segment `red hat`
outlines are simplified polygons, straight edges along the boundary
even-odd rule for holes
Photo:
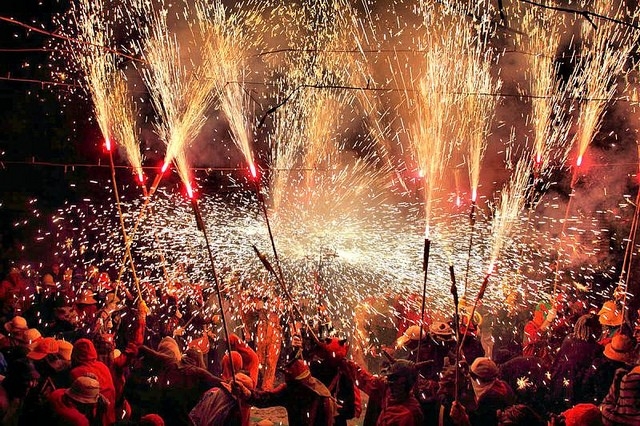
[[[50,337],[46,337],[39,340],[36,346],[26,355],[30,358],[34,360],[39,360],[45,357],[50,354],[57,354],[59,351],[59,346],[58,341],[54,338]]]
[[[604,355],[611,360],[623,362],[629,364],[634,364],[636,356],[635,349],[635,345],[631,338],[622,334],[615,334],[610,341],[604,348]]]
[[[599,426],[603,425],[601,412],[596,405],[588,403],[580,403],[562,413],[565,420],[565,426]]]
[[[288,364],[284,369],[285,376],[285,380],[303,380],[311,375],[308,365],[304,361],[300,359],[296,359]]]

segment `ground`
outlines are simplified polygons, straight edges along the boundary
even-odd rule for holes
[[[288,425],[286,410],[282,407],[276,407],[261,409],[253,407],[251,413],[251,426],[256,425],[265,426],[273,424],[274,425],[281,426]],[[362,425],[362,421],[364,418],[364,410],[367,398],[365,394],[362,394],[363,412],[359,419],[353,419],[348,422],[348,426],[358,426]]]

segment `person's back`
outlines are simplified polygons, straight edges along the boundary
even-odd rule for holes
[[[606,425],[636,425],[640,424],[640,366],[636,366],[630,371],[621,368],[617,371],[609,392],[600,406],[600,410],[603,417],[603,423]]]

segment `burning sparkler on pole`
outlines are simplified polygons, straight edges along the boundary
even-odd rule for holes
[[[595,28],[585,23],[583,27],[583,50],[576,64],[576,69],[570,77],[569,85],[573,90],[572,97],[582,101],[577,121],[577,127],[575,155],[576,159],[571,181],[571,190],[563,223],[561,237],[563,238],[572,200],[575,196],[575,187],[579,170],[582,165],[587,148],[601,128],[603,115],[608,103],[616,93],[617,85],[616,77],[625,69],[629,58],[640,36],[635,29],[625,26],[620,26],[609,20],[605,20]],[[595,1],[592,6],[595,13],[624,21],[628,18],[625,6],[605,1]],[[555,300],[561,260],[559,251],[554,278],[553,296]]]
[[[423,264],[423,283],[421,304],[420,323],[419,341],[416,356],[416,360],[420,360],[420,349],[422,345],[422,340],[424,323],[424,319],[426,299],[427,280],[428,274],[428,267],[430,247],[431,243],[430,239],[427,236],[424,241]]]
[[[215,264],[214,256],[210,245],[206,228],[199,206],[198,201],[194,194],[193,188],[186,182],[186,188],[193,210],[198,229],[203,233],[205,243],[213,277],[215,290],[220,311],[227,349],[230,358],[232,351],[232,349],[222,297],[220,287],[220,282]],[[231,376],[233,381],[235,381],[235,374],[233,365],[230,364]]]
[[[119,110],[120,104],[121,85],[116,67],[116,55],[114,51],[107,49],[108,42],[112,37],[110,26],[105,13],[105,8],[102,0],[94,1],[82,0],[72,10],[77,33],[77,39],[82,45],[72,45],[72,51],[77,62],[84,74],[84,79],[93,104],[96,120],[105,139],[105,147],[108,153],[115,200],[125,247],[125,259],[128,258],[138,295],[141,299],[141,292],[134,262],[130,252],[130,245],[123,217],[122,209],[117,185],[111,138],[113,123],[120,118],[118,114],[128,112]]]

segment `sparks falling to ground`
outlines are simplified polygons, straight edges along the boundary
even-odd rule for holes
[[[284,271],[298,300],[317,300],[312,277],[321,263],[329,309],[346,321],[361,300],[387,293],[415,294],[420,277],[423,235],[432,239],[429,307],[447,312],[450,267],[467,262],[468,221],[461,198],[476,201],[478,215],[470,267],[471,282],[481,281],[489,269],[493,281],[533,288],[540,294],[552,287],[551,264],[558,250],[568,255],[562,265],[568,277],[586,282],[612,267],[607,256],[608,242],[618,237],[613,224],[630,213],[630,204],[616,192],[614,208],[596,207],[562,218],[566,201],[555,193],[536,194],[541,202],[522,217],[530,173],[555,167],[559,175],[568,152],[569,98],[556,78],[557,24],[531,14],[516,47],[527,52],[527,123],[502,107],[506,61],[497,51],[495,15],[462,12],[441,2],[422,2],[418,10],[407,4],[352,6],[340,0],[324,3],[279,4],[260,10],[246,5],[226,9],[221,2],[199,2],[182,10],[179,3],[141,2],[127,13],[139,16],[135,47],[139,60],[127,73],[139,72],[146,92],[139,97],[152,105],[145,143],[158,146],[166,169],[173,162],[188,193],[196,194],[226,275],[229,269],[261,282],[254,291],[270,295],[265,275],[250,246],[268,246],[267,235],[255,207],[255,194],[244,192],[246,182],[236,175],[219,178],[231,199],[207,192],[206,172],[194,170],[194,158],[202,146],[221,148],[215,164],[235,169],[241,162],[229,162],[229,152],[241,151],[243,172],[261,160],[269,166],[264,180]],[[127,151],[127,161],[139,175],[142,166],[135,127],[137,113],[108,49],[104,49],[111,17],[100,14],[102,3],[84,3],[73,34],[80,34],[73,65],[84,69],[88,79],[81,81],[96,104],[94,116],[108,141],[109,128]],[[210,268],[201,248],[203,243],[183,195],[161,188],[153,212],[141,226],[132,248],[138,266],[155,274],[157,286],[169,286],[171,271],[161,276],[156,271],[181,263],[189,266],[189,280],[211,286]],[[614,82],[625,70],[618,66],[628,52],[603,48],[604,37],[624,47],[630,39],[620,27],[600,22],[597,29],[590,29],[572,66],[577,70],[569,87],[583,86],[586,91],[572,94],[581,104],[577,141],[590,141],[599,131],[598,123],[620,89]],[[58,213],[55,224],[73,241],[75,257],[88,247],[102,253],[101,260],[121,257],[122,246],[113,217],[113,191],[105,188],[106,202],[94,200]],[[510,123],[520,138],[529,124],[534,133],[532,150],[511,148],[516,143],[504,136],[503,123]],[[150,200],[127,197],[124,206],[134,212]],[[507,150],[523,158],[516,167],[503,167]],[[498,303],[505,296],[490,286],[486,303]],[[448,178],[453,169],[461,170],[465,161],[470,173]],[[484,167],[487,151],[494,155],[491,168]],[[559,230],[570,222],[571,239]],[[257,116],[264,117],[259,130],[253,127]],[[487,205],[486,199],[499,199],[495,206]],[[535,167],[526,160],[526,155],[535,157]],[[100,235],[92,240],[82,233]]]

